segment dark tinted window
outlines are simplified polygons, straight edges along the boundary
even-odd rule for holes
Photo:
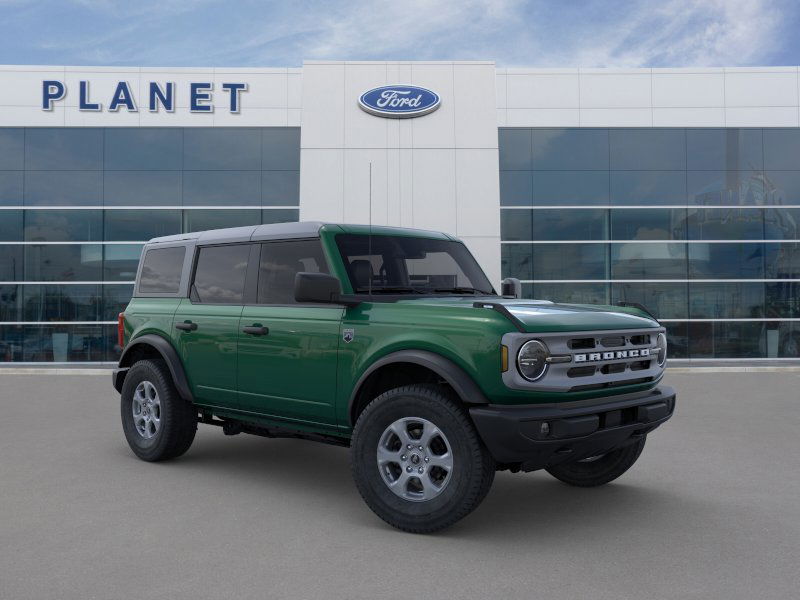
[[[105,281],[122,281],[129,282],[135,280],[139,263],[143,248],[143,244],[114,244],[104,246],[103,257],[103,277]]]
[[[608,249],[607,244],[591,244],[572,243],[568,244],[534,244],[529,246],[532,254],[532,276],[537,280],[602,279],[608,278]]]
[[[533,175],[533,200],[535,205],[609,205],[609,171],[535,171]],[[514,204],[509,202],[500,202],[504,204]]]
[[[21,320],[22,310],[23,288],[26,286],[4,285],[0,285],[0,321],[17,321]],[[0,361],[2,357],[0,354]]]
[[[501,205],[510,206],[531,206],[533,203],[533,186],[532,173],[529,171],[501,171],[499,175],[499,184]]]
[[[593,304],[608,304],[608,283],[537,283],[531,284],[523,284],[523,297],[562,303]]]
[[[180,206],[182,202],[182,171],[105,171],[104,176],[104,204],[108,206],[136,206],[161,205]]]
[[[500,170],[531,170],[532,133],[531,129],[499,129],[499,160]]]
[[[181,210],[176,210],[166,209],[162,210],[110,210],[104,211],[105,217],[104,238],[109,241],[146,241],[156,237],[174,234],[181,232]]]
[[[0,241],[21,241],[23,233],[23,211],[19,210],[4,210],[0,212]]]
[[[262,224],[282,223],[287,222],[295,222],[299,220],[299,209],[268,209],[266,208],[261,211]]]
[[[800,129],[796,128],[790,129],[764,129],[763,133],[764,155],[765,169],[779,169],[800,170]]]
[[[612,279],[686,279],[686,244],[676,243],[647,243],[616,243],[611,245],[611,271]]]
[[[101,318],[101,303],[100,286],[96,285],[28,285],[20,287],[24,288],[24,321],[93,321]]]
[[[274,242],[262,244],[258,285],[258,304],[291,304],[295,302],[294,295],[294,288],[295,276],[298,272],[328,273],[328,269],[319,240],[300,240],[296,241]]]
[[[604,170],[609,168],[609,134],[607,129],[538,129],[533,131],[532,169],[537,170]]]
[[[25,216],[24,239],[28,241],[99,241],[102,237],[102,210],[27,210]]]
[[[607,233],[608,211],[600,209],[576,210],[538,210],[509,209],[501,211],[501,231],[502,239],[517,241],[542,240],[552,241],[569,240],[598,240],[607,239]]]
[[[299,171],[264,171],[262,174],[262,204],[265,206],[293,206],[299,204]]]
[[[261,173],[257,171],[183,171],[183,204],[187,206],[210,205],[235,206],[240,205],[259,205],[261,197]]]
[[[263,128],[262,133],[262,162],[261,169],[266,170],[295,170],[299,168],[300,152],[300,128]]]
[[[24,246],[25,262],[25,279],[31,281],[98,281],[102,279],[103,249],[102,244],[58,244],[40,245],[33,244]]]
[[[250,244],[204,247],[199,250],[192,294],[196,299],[203,303],[226,304],[242,304],[245,278],[250,250]]]
[[[23,169],[24,161],[24,128],[0,128],[0,169]]]
[[[611,238],[617,240],[659,240],[686,239],[686,209],[660,209],[619,209],[611,211]]]
[[[197,169],[208,170],[261,170],[261,133],[259,129],[251,128],[185,128],[184,133],[184,153],[183,168],[191,170]]]
[[[763,168],[762,147],[762,133],[760,129],[690,129],[686,130],[687,150],[687,169],[692,170],[746,170]]]
[[[33,170],[99,170],[103,168],[103,130],[98,128],[88,128],[79,127],[75,128],[26,128],[25,157],[25,168]]]
[[[23,196],[23,187],[24,171],[0,171],[0,205],[11,206],[20,206],[24,203]]]
[[[628,170],[682,170],[686,168],[686,157],[685,134],[683,129],[643,129],[611,129],[609,141],[611,157],[610,161],[611,169]]]
[[[177,128],[112,128],[105,129],[105,168],[111,170],[178,170],[182,168],[182,153],[183,131]]]
[[[184,232],[190,232],[250,225],[257,225],[261,223],[261,209],[234,210],[198,209],[197,210],[184,210]]]
[[[688,314],[687,301],[688,288],[685,282],[678,283],[650,282],[626,282],[612,284],[612,303],[633,302],[641,304],[654,314],[658,319],[686,319]]]
[[[151,249],[146,252],[141,271],[138,292],[143,293],[177,293],[179,288],[185,253],[185,247],[179,247]]]
[[[655,205],[684,204],[686,200],[686,174],[682,171],[614,171],[610,173],[611,181],[611,203],[617,205]]]
[[[94,205],[101,206],[102,198],[103,175],[102,171],[25,171],[24,204],[29,205],[71,205],[75,206]]]

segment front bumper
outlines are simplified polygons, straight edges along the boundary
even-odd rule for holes
[[[653,390],[571,403],[520,406],[488,405],[471,407],[469,412],[480,435],[495,460],[504,465],[518,465],[525,472],[560,463],[598,455],[620,447],[639,439],[669,419],[673,415],[676,394],[671,387],[662,386]]]

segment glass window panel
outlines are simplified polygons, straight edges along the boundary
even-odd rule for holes
[[[531,280],[533,277],[532,267],[533,263],[533,245],[529,244],[501,244],[501,275],[503,278],[508,277],[515,277],[522,280]]]
[[[765,169],[800,170],[800,129],[796,128],[783,129],[777,128],[765,128],[763,132],[764,162]]]
[[[25,144],[25,168],[29,170],[103,170],[103,129],[97,128],[76,127],[74,128],[27,128]]]
[[[686,238],[686,209],[666,209],[656,208],[654,209],[619,209],[611,211],[611,238],[617,240],[678,240]]]
[[[620,129],[610,129],[610,161],[611,169],[626,170],[682,170],[686,168],[686,147],[685,130],[673,128],[667,129],[653,129],[649,128],[633,129]]]
[[[124,312],[133,294],[133,285],[102,285],[102,290],[103,300],[102,304],[103,308],[102,320],[111,321],[116,321],[120,312]]]
[[[688,213],[688,239],[695,240],[719,240],[723,239],[744,240],[763,239],[764,232],[763,211],[757,208],[725,208],[721,209],[689,208]]]
[[[607,129],[534,129],[533,134],[533,154],[532,169],[537,170],[607,170],[609,166],[609,134]]]
[[[687,175],[688,199],[690,204],[705,205],[757,205],[777,203],[780,197],[780,191],[771,183],[765,180],[763,172],[759,171],[688,171]]]
[[[0,171],[0,205],[9,206],[22,206],[24,202],[23,187],[24,171]]]
[[[150,248],[145,255],[139,282],[139,292],[144,293],[177,293],[179,289],[186,251],[184,246],[162,248]]]
[[[51,245],[25,245],[25,279],[29,281],[101,281],[103,245],[98,244],[74,244],[66,245],[55,244]]]
[[[25,171],[24,204],[29,205],[69,205],[73,206],[92,205],[100,205],[102,201],[103,171]]]
[[[533,175],[533,199],[535,205],[606,205],[610,203],[609,171],[535,171]]]
[[[2,210],[0,213],[0,241],[22,241],[23,211],[19,210]],[[0,246],[0,254],[3,250]]]
[[[610,175],[611,195],[611,203],[617,205],[653,205],[686,204],[686,173],[682,171],[612,171]]]
[[[678,243],[646,243],[616,243],[611,245],[611,273],[613,279],[686,279],[687,275],[686,254],[686,244]]]
[[[693,319],[706,318],[722,319],[745,318],[760,318],[764,316],[764,305],[765,297],[764,284],[760,282],[744,283],[721,282],[717,283],[705,283],[689,282],[689,317]]]
[[[221,128],[184,128],[184,151],[183,168],[190,170],[261,170],[261,131],[256,128]]]
[[[95,285],[25,285],[24,290],[24,321],[94,321],[99,319],[101,315],[101,286]]]
[[[759,170],[763,168],[762,144],[762,133],[760,129],[716,128],[718,129],[687,129],[687,169],[692,170]]]
[[[768,324],[766,333],[768,353],[768,357],[791,358],[800,358],[800,323],[796,322],[784,322],[777,324]]]
[[[250,250],[250,244],[220,246],[206,247],[199,249],[193,285],[193,290],[200,302],[215,304],[242,304],[245,276]]]
[[[15,170],[24,168],[24,138],[25,130],[22,128],[0,128],[0,170]]]
[[[800,244],[796,243],[768,243],[764,244],[765,262],[765,277],[771,279],[800,279]]]
[[[659,319],[684,319],[688,317],[687,296],[687,283],[667,283],[659,282],[653,283],[627,282],[625,283],[614,283],[611,288],[612,298],[612,303],[625,302],[639,303],[646,308]]]
[[[23,360],[33,362],[100,362],[104,360],[105,354],[105,341],[103,333],[103,327],[98,325],[42,325],[42,326],[24,326]]]
[[[770,318],[776,318],[780,317],[789,318],[800,318],[800,282],[774,282],[765,284],[766,316]]]
[[[499,180],[501,205],[508,206],[529,206],[533,204],[532,172],[528,171],[501,171]]]
[[[532,210],[501,210],[500,214],[501,218],[501,240],[526,241],[533,240]]]
[[[24,246],[3,246],[0,252],[0,281],[22,281],[24,278],[23,264],[24,264],[23,258]]]
[[[104,360],[109,362],[118,363],[121,356],[122,348],[117,343],[117,328],[113,325],[104,325],[102,327],[104,342]]]
[[[564,240],[601,240],[608,239],[608,209],[586,209],[564,210],[555,209],[551,210],[519,211],[521,210],[505,211],[513,214],[517,213],[532,212],[532,233],[531,240],[559,241]]]
[[[166,127],[146,127],[138,128],[110,127],[105,129],[105,168],[111,170],[181,170],[182,164],[183,129]]]
[[[257,225],[261,223],[261,209],[232,210],[220,210],[211,209],[207,210],[184,210],[184,232],[205,231],[205,230],[252,225]]]
[[[694,243],[688,245],[689,271],[690,278],[701,279],[734,279],[755,278],[760,279],[764,277],[764,243]]]
[[[0,362],[22,361],[23,354],[24,331],[23,326],[10,326],[0,326]]]
[[[800,171],[767,171],[765,174],[765,181],[764,185],[767,190],[765,204],[790,204],[795,205],[800,204]]]
[[[134,281],[135,279],[139,261],[142,251],[143,245],[139,244],[116,244],[104,246],[103,275],[103,281]]]
[[[171,209],[151,210],[143,209],[141,210],[104,210],[105,225],[104,230],[105,241],[146,241],[156,237],[181,233],[181,209]]]
[[[249,205],[259,206],[261,202],[261,171],[183,171],[183,204],[187,206]]]
[[[533,271],[533,278],[540,280],[607,279],[607,261],[608,249],[606,244],[576,244],[540,244],[532,245]]]
[[[258,283],[258,303],[265,304],[295,304],[294,289],[295,277],[298,272],[328,273],[328,266],[319,240],[303,240],[299,241],[273,242],[262,245]]]
[[[540,300],[548,300],[560,303],[593,304],[608,304],[608,284],[604,283],[571,283],[567,284],[549,283],[535,283],[532,286],[532,298]]]
[[[297,222],[299,219],[299,209],[263,209],[261,214],[262,224],[266,224],[290,222]]]
[[[684,322],[675,322],[671,323],[662,323],[666,330],[668,345],[668,358],[688,358],[688,348],[689,344],[688,333],[688,324]]]
[[[281,127],[279,128],[265,128],[261,130],[262,142],[262,158],[261,169],[266,170],[300,170],[300,128]]]
[[[510,129],[500,128],[498,134],[499,156],[500,170],[531,170],[532,134],[532,129]]]
[[[23,286],[9,285],[0,285],[0,321],[22,321],[23,291]],[[2,360],[2,342],[0,342],[0,363]]]
[[[766,356],[765,324],[760,322],[691,322],[689,326],[689,349],[691,358],[761,358]]]
[[[151,206],[155,205],[180,206],[182,202],[182,171],[104,171],[104,206]]]
[[[98,210],[26,210],[25,214],[24,237],[25,241],[98,241],[102,239],[102,211]]]
[[[262,174],[262,204],[265,206],[294,206],[299,205],[299,186],[300,176],[299,171],[264,171]]]

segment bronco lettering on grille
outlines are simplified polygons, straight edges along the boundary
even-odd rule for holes
[[[632,358],[650,357],[650,348],[644,348],[642,349],[636,349],[613,351],[600,352],[577,354],[574,355],[574,362],[591,362]]]

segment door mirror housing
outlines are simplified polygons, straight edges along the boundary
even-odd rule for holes
[[[341,304],[350,305],[353,304],[341,295],[341,284],[338,278],[329,274],[305,272],[298,272],[295,277],[295,285],[294,289],[295,299],[298,303]]]
[[[521,298],[522,294],[522,286],[521,281],[517,278],[507,278],[502,280],[501,285],[501,296],[508,296],[514,298]]]

